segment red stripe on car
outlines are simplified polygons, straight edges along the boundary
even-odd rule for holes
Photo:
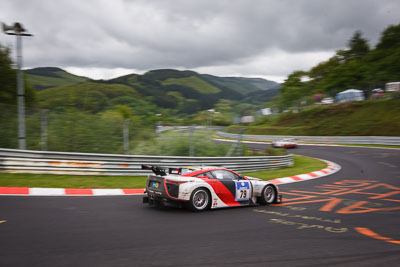
[[[231,206],[239,206],[240,204],[239,202],[235,201],[235,197],[223,183],[216,179],[202,178],[198,177],[203,180],[207,183],[212,187],[214,191],[218,196],[226,205]],[[217,192],[221,193],[219,195]]]

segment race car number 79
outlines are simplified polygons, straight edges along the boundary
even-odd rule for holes
[[[235,199],[237,201],[248,201],[250,198],[250,185],[248,181],[239,181],[235,182],[236,186],[236,190]]]

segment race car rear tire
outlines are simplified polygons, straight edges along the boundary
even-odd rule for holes
[[[271,185],[268,185],[263,188],[260,198],[260,203],[264,205],[269,204],[270,204],[274,203],[277,197],[277,193],[275,187]]]
[[[207,189],[203,188],[199,188],[195,190],[194,190],[192,194],[191,195],[190,200],[187,205],[190,210],[197,212],[203,211],[209,209],[209,208],[211,204],[211,198],[210,194]]]

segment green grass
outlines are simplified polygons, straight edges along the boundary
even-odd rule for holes
[[[69,175],[34,174],[22,174],[0,173],[0,187],[32,187],[55,188],[145,188],[147,177],[119,176],[91,176]]]
[[[193,76],[189,76],[191,77],[181,78],[170,78],[162,82],[163,87],[164,86],[169,85],[180,85],[189,87],[193,88],[197,91],[204,94],[215,94],[220,92],[221,90],[214,86],[197,77]]]
[[[320,170],[327,167],[326,163],[320,160],[305,156],[293,155],[294,161],[294,166],[290,167],[286,167],[278,169],[268,170],[263,170],[252,172],[246,172],[241,174],[262,179],[267,180],[291,176],[308,173],[314,171]]]
[[[388,100],[372,100],[323,106],[314,106],[298,113],[286,113],[275,119],[252,125],[246,127],[245,134],[274,135],[337,136],[400,136],[400,99],[392,99]],[[230,126],[227,131],[233,133],[243,126]]]
[[[146,177],[120,176],[89,176],[67,175],[35,174],[20,174],[0,173],[0,187],[31,187],[54,188],[144,188],[146,183]],[[326,163],[309,157],[294,155],[294,159],[295,165],[292,167],[285,167],[287,168],[242,173],[246,175],[259,178],[266,180],[306,173],[322,169],[326,167]]]
[[[309,135],[309,134],[307,126],[273,126],[269,125],[253,126],[249,125],[251,126],[245,126],[247,128],[244,134],[261,135],[295,135],[299,136],[304,135]],[[228,127],[226,131],[232,133],[238,133],[240,129],[244,127],[244,126],[240,125],[232,125]]]

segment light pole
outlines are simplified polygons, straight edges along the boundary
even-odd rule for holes
[[[24,83],[22,69],[22,36],[32,36],[32,34],[26,33],[26,29],[24,29],[21,23],[16,22],[13,26],[8,26],[4,23],[2,24],[4,33],[10,35],[16,35],[17,57],[17,95],[18,117],[18,137],[19,149],[26,149],[26,141],[25,118],[25,96]]]

